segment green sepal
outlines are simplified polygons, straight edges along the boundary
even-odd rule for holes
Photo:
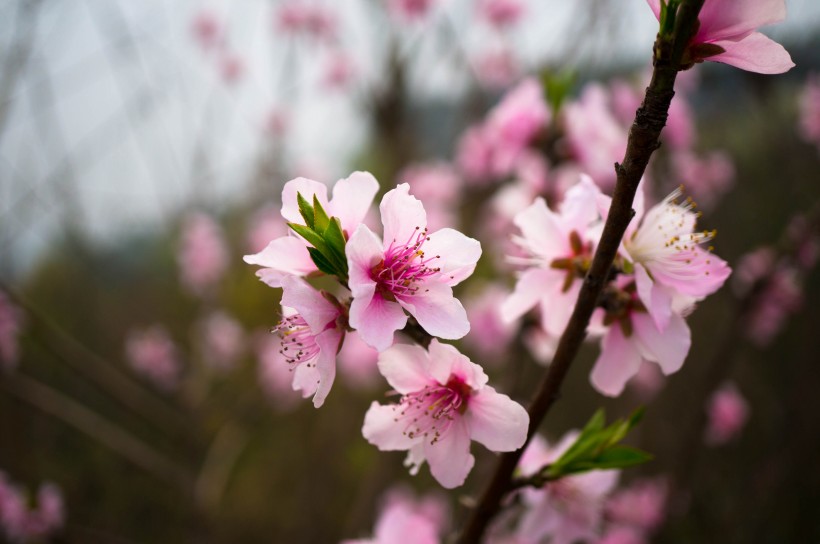
[[[316,195],[313,196],[313,223],[312,229],[318,233],[323,234],[327,228],[330,222],[330,219],[326,212],[323,208]]]
[[[345,249],[346,240],[339,219],[333,216],[324,232],[324,239],[340,264],[340,268],[343,272],[346,279],[348,270]]]
[[[295,223],[289,223],[286,224],[295,232],[302,237],[315,248],[319,249],[322,253],[326,253],[327,247],[322,236],[306,226]]]
[[[314,230],[314,210],[310,203],[300,194],[302,193],[297,192],[297,201],[298,207],[300,214],[305,221],[305,223],[309,229]],[[315,194],[314,196],[314,202],[315,200]]]
[[[307,248],[311,258],[314,263],[320,271],[326,274],[331,275],[337,275],[337,272],[332,264],[324,257],[320,251],[315,248]]]

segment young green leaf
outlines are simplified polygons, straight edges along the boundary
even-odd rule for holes
[[[330,218],[329,217],[316,196],[314,194],[313,203],[313,209],[314,213],[313,218],[313,230],[320,234],[324,234],[330,222]]]
[[[319,270],[326,274],[331,275],[338,275],[338,272],[332,264],[323,256],[321,252],[315,248],[308,248],[308,251],[312,260]]]
[[[314,211],[310,204],[301,194],[302,193],[297,192],[297,202],[300,213],[304,220],[308,228],[312,230],[314,229]],[[315,194],[314,199],[315,201]]]

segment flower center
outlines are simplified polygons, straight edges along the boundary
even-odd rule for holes
[[[422,390],[405,395],[393,409],[397,414],[394,421],[405,423],[403,434],[412,439],[420,436],[430,440],[431,445],[437,443],[441,436],[449,427],[458,415],[462,414],[466,411],[468,399],[472,391],[470,387],[460,379],[452,376],[446,385],[437,384],[425,386]]]
[[[425,242],[430,240],[427,228],[416,227],[415,230],[404,244],[399,244],[394,240],[386,251],[384,259],[372,268],[370,272],[372,279],[377,282],[377,291],[389,300],[396,297],[416,295],[420,289],[419,284],[440,272],[440,268],[431,264],[441,256],[427,257],[422,248]]]
[[[311,366],[311,361],[318,356],[320,349],[315,340],[315,336],[301,314],[296,314],[282,319],[271,331],[279,336],[281,340],[281,346],[280,353],[284,356],[287,363],[291,366],[291,371],[297,364],[306,363]]]

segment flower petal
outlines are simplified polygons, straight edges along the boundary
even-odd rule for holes
[[[625,338],[619,325],[613,324],[602,341],[601,352],[595,364],[590,377],[592,385],[601,393],[607,396],[615,397],[621,394],[627,381],[638,372],[642,361],[641,355],[634,341],[634,335],[629,339]]]
[[[377,364],[380,372],[392,387],[399,393],[408,394],[422,389],[434,381],[429,373],[430,359],[426,351],[421,347],[416,345],[396,344],[381,353]]]
[[[430,466],[431,473],[438,482],[448,490],[462,485],[474,465],[475,459],[470,453],[470,438],[464,422],[459,416],[452,423],[434,444],[429,441],[424,441],[424,455]]]
[[[307,178],[299,177],[287,182],[283,188],[281,215],[289,222],[305,225],[305,222],[299,211],[297,199],[297,193],[300,193],[312,206],[314,194],[326,211],[328,209],[327,188],[324,184]]]
[[[289,274],[300,276],[305,275],[316,270],[316,266],[311,260],[304,241],[294,236],[285,236],[273,240],[260,253],[244,256],[243,260],[248,264],[257,265],[282,273],[269,281],[264,281],[274,287],[281,287],[281,278]]]
[[[338,181],[333,188],[332,197],[328,214],[339,218],[344,230],[351,233],[363,221],[379,188],[379,184],[373,175],[368,172],[356,171],[346,178]]]
[[[406,325],[407,317],[402,308],[398,303],[384,300],[380,294],[371,292],[370,296],[354,298],[351,304],[349,316],[350,325],[359,332],[360,336],[365,343],[380,351],[384,351],[392,345],[395,331],[401,329]]]
[[[313,334],[319,334],[324,331],[328,324],[335,321],[339,314],[339,309],[326,299],[315,289],[304,280],[295,276],[288,276],[281,281],[283,290],[281,304],[295,309],[305,319]]]
[[[434,266],[441,269],[440,272],[444,280],[448,285],[453,286],[470,276],[474,271],[476,264],[482,253],[480,242],[461,233],[451,228],[444,228],[430,235],[428,240],[424,243],[423,247],[426,257],[441,256],[434,261]]]
[[[460,301],[453,296],[452,288],[444,284],[432,283],[424,283],[424,292],[411,296],[398,298],[399,304],[415,317],[422,328],[431,335],[445,339],[459,339],[465,336],[470,330],[470,324],[465,310]]]
[[[396,422],[397,410],[401,410],[400,405],[381,405],[373,401],[365,416],[362,432],[365,439],[382,451],[397,451],[410,449],[415,443],[419,442],[419,438],[411,439],[404,432],[404,425]]]
[[[347,259],[349,272],[349,287],[354,298],[364,296],[369,292],[371,297],[376,284],[370,274],[372,268],[382,260],[384,256],[381,243],[377,236],[365,225],[359,225],[345,246],[345,251]]]
[[[551,299],[559,293],[563,278],[563,273],[551,269],[531,268],[524,271],[517,280],[513,293],[506,298],[500,308],[502,319],[506,322],[513,322],[535,306],[543,299]]]
[[[488,381],[488,377],[480,365],[475,364],[466,356],[458,351],[454,346],[440,342],[437,338],[433,338],[428,349],[430,362],[429,373],[442,385],[446,385],[453,376],[457,377],[473,390],[478,390],[484,387]]]
[[[739,41],[726,40],[713,42],[713,44],[721,47],[726,51],[706,59],[731,65],[747,71],[765,74],[778,74],[786,72],[795,66],[789,54],[782,45],[772,40],[759,32],[754,32]]]
[[[699,16],[700,24],[694,42],[710,42],[723,39],[735,38],[746,35],[759,27],[785,20],[786,14],[785,0],[733,0],[729,1],[719,0],[710,0],[705,2]]]
[[[683,364],[691,346],[691,332],[684,318],[674,312],[671,316],[668,327],[662,332],[658,330],[650,316],[642,313],[634,313],[632,319],[636,344],[642,356],[648,360],[657,362],[665,375],[669,375],[679,370]]]
[[[639,263],[634,263],[635,278],[638,295],[652,317],[658,329],[662,331],[667,327],[672,313],[672,296],[670,292],[662,286],[656,284],[650,276],[644,266]]]
[[[535,255],[550,259],[566,256],[569,243],[567,235],[561,227],[561,223],[552,211],[548,208],[544,199],[539,197],[528,207],[516,215],[513,222],[520,230],[529,250]]]
[[[468,408],[465,416],[471,437],[492,451],[498,452],[505,451],[513,451],[523,446],[527,435],[529,423],[529,416],[527,412],[522,406],[505,395],[498,393],[491,387],[487,386],[469,398]]]
[[[426,213],[421,201],[409,194],[409,184],[405,183],[399,185],[394,189],[385,194],[380,205],[380,211],[384,228],[383,242],[385,250],[392,244],[403,244],[416,234],[418,230],[423,230],[427,224]]]
[[[314,407],[317,408],[321,407],[330,391],[335,379],[336,371],[336,357],[344,334],[336,329],[330,329],[316,336],[316,342],[321,350],[316,362],[316,369],[318,373],[318,382],[316,391],[313,400]]]

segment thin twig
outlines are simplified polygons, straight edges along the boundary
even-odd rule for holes
[[[697,17],[705,0],[684,0],[679,9],[673,34],[668,37],[659,36],[655,44],[655,58],[652,78],[629,134],[626,153],[622,164],[616,164],[617,182],[607,219],[589,271],[583,282],[576,304],[568,324],[561,337],[550,367],[529,409],[530,421],[527,444],[560,394],[563,381],[585,338],[588,324],[604,286],[624,233],[634,214],[632,204],[640,181],[652,154],[660,145],[659,140],[674,93],[674,85],[684,52],[698,24]],[[460,544],[479,543],[487,527],[499,509],[501,501],[509,490],[513,473],[527,443],[520,450],[503,454],[499,460],[494,473],[458,540]]]

